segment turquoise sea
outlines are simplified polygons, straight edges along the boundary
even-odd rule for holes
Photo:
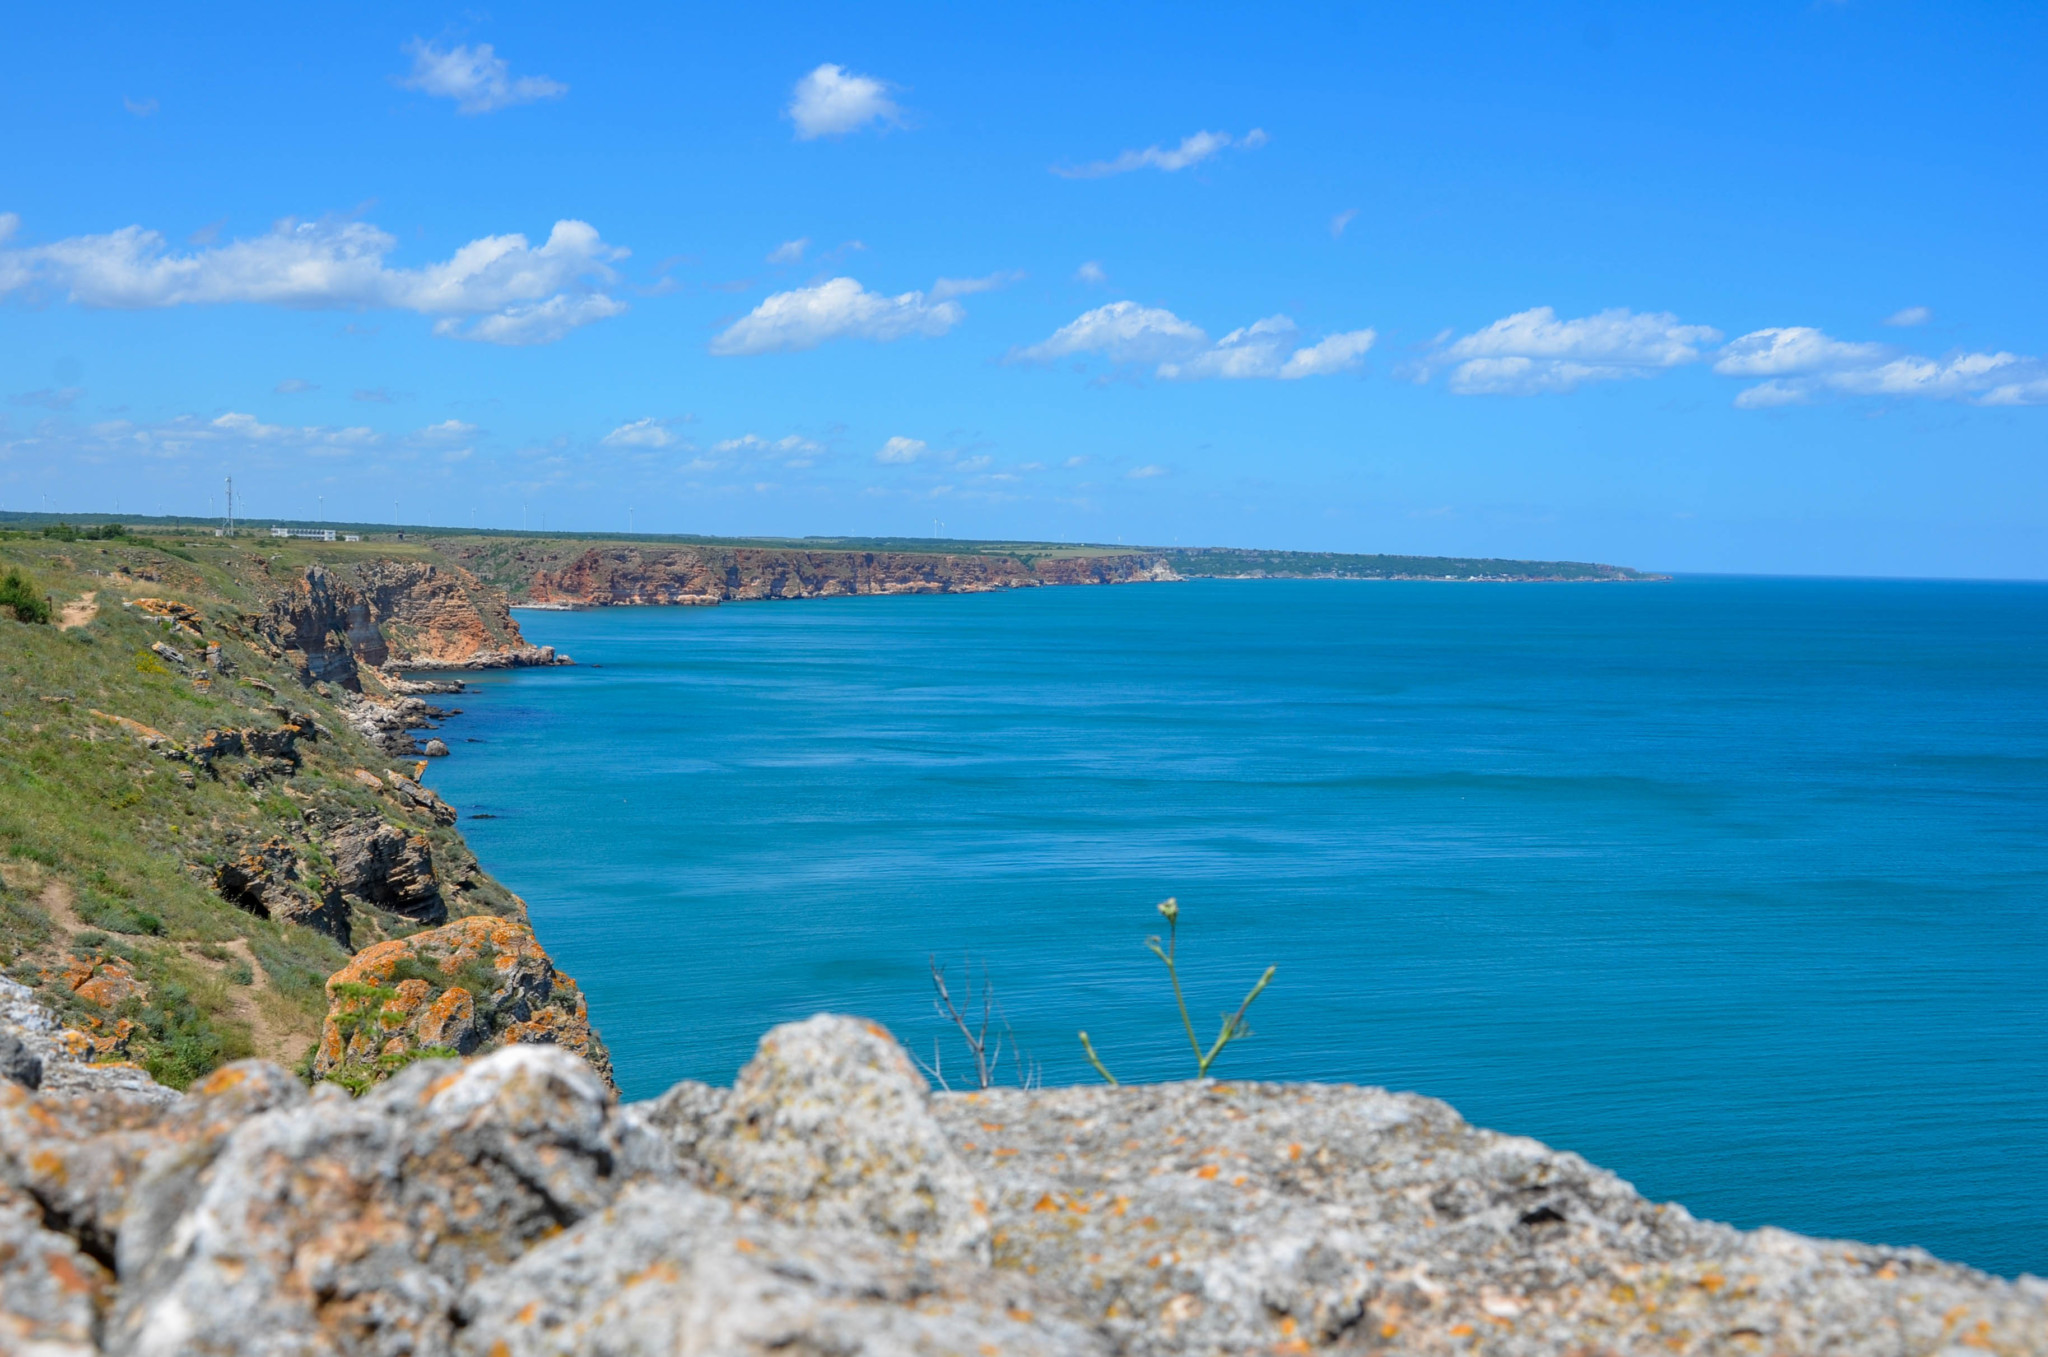
[[[1020,1040],[1050,1083],[1091,1081],[1074,1035],[1085,1026],[1120,1078],[1181,1079],[1193,1068],[1160,966],[1143,947],[1162,896],[1181,900],[1184,971],[1204,1034],[1268,962],[1279,972],[1219,1076],[1369,1082],[1445,1097],[1472,1121],[1572,1149],[1703,1216],[1926,1248],[2004,1274],[2048,1269],[2048,585],[1682,578],[1667,584],[1564,586],[1230,581],[519,616],[530,637],[574,654],[578,667],[481,676],[443,732],[456,753],[430,772],[488,867],[527,898],[546,946],[586,988],[628,1096],[650,1096],[683,1076],[728,1082],[767,1026],[828,1008],[876,1017],[926,1057],[946,1033],[930,1011],[927,958],[986,967]]]

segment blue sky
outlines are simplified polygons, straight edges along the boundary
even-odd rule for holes
[[[16,15],[0,102],[0,508],[216,513],[225,474],[258,515],[719,533],[906,533],[1560,557],[1692,570],[2048,576],[2048,278],[2043,256],[2048,10],[1848,3],[1713,6],[1111,7],[448,9],[362,5],[323,15],[244,6]]]

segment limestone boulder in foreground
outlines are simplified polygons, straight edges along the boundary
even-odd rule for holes
[[[130,1088],[0,1089],[0,1352],[67,1354],[467,1354],[864,1354],[1615,1353],[2048,1354],[2048,1282],[2005,1282],[1916,1252],[1734,1230],[1652,1202],[1578,1157],[1468,1126],[1441,1102],[1358,1087],[1216,1083],[933,1096],[884,1030],[853,1018],[823,1017],[773,1030],[731,1091],[685,1082],[655,1101],[620,1106],[591,1066],[561,1047],[512,1045],[468,1061],[419,1060],[359,1098],[247,1061],[168,1101]]]

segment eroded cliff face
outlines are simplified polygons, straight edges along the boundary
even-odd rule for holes
[[[257,625],[264,636],[288,654],[306,682],[331,681],[354,692],[362,690],[356,664],[413,668],[489,668],[556,663],[553,648],[528,645],[508,611],[505,597],[457,565],[410,560],[370,559],[338,566],[311,565],[275,597]]]
[[[537,549],[507,553],[497,547],[456,549],[494,552],[494,569],[519,603],[589,607],[632,605],[711,605],[732,601],[933,593],[975,593],[1054,584],[1102,584],[1177,580],[1164,558],[1150,553],[1057,557],[892,552],[615,545],[594,547],[570,555]]]
[[[1570,1354],[1831,1354],[1848,1357],[2048,1354],[2048,1282],[2000,1280],[1911,1250],[1731,1229],[1650,1200],[1579,1156],[1471,1126],[1442,1102],[1368,1087],[1216,1082],[934,1096],[887,1031],[868,1021],[823,1015],[771,1031],[731,1090],[684,1082],[654,1101],[619,1106],[597,1070],[558,1045],[515,1044],[468,1062],[422,1060],[359,1099],[252,1060],[223,1068],[180,1099],[144,1088],[0,1085],[0,1350],[67,1354],[477,1357],[1004,1353],[1016,1357],[1218,1357],[1325,1352],[1560,1357]]]

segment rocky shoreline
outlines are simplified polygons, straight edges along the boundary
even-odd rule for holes
[[[2004,1281],[1908,1250],[1730,1229],[1648,1200],[1577,1156],[1470,1126],[1440,1101],[1365,1087],[1223,1083],[934,1095],[886,1030],[858,1019],[823,1016],[772,1030],[730,1091],[684,1082],[655,1100],[622,1105],[592,1066],[558,1046],[512,1045],[469,1062],[420,1061],[358,1099],[252,1060],[223,1068],[180,1097],[123,1074],[78,1072],[49,1041],[39,1081],[0,1081],[0,1350],[49,1357],[329,1354],[1000,1354],[1485,1353],[1842,1354],[1846,1357],[2048,1354],[2048,1281]]]

